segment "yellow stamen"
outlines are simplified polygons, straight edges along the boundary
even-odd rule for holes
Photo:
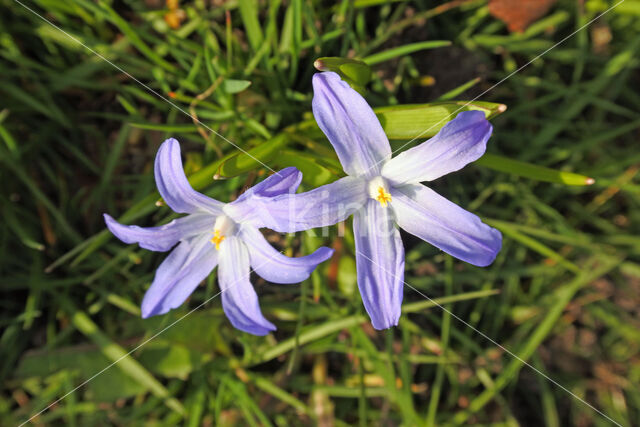
[[[380,186],[377,188],[378,194],[375,200],[379,201],[382,207],[387,207],[388,202],[392,201],[391,195],[385,191],[384,187]]]
[[[221,234],[220,230],[215,230],[214,235],[214,237],[210,240],[212,244],[216,244],[215,245],[216,250],[219,250],[221,242],[225,239],[225,236],[221,235]]]

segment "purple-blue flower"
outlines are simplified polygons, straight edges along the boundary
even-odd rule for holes
[[[297,258],[289,258],[271,247],[258,229],[260,225],[248,213],[257,213],[253,199],[264,200],[278,195],[295,193],[303,175],[294,167],[287,168],[271,176],[248,190],[232,203],[225,204],[195,191],[189,184],[182,167],[179,142],[174,139],[167,139],[161,146],[156,157],[154,170],[156,183],[161,196],[169,207],[176,212],[189,214],[159,227],[144,228],[119,224],[109,214],[104,215],[107,226],[112,233],[125,243],[138,243],[141,247],[154,251],[167,251],[177,245],[157,269],[154,279],[143,300],[141,309],[143,318],[164,313],[181,305],[200,283],[217,266],[223,309],[233,325],[238,329],[257,335],[264,335],[277,328],[261,314],[256,292],[250,282],[251,268],[267,281],[286,284],[299,282],[306,279],[318,264],[328,259],[334,251],[323,246],[310,255]],[[233,211],[243,214],[241,218],[234,215]]]
[[[502,237],[499,231],[486,225],[475,215],[461,208],[420,183],[433,180],[460,169],[483,155],[493,128],[480,111],[461,112],[431,139],[392,158],[389,142],[376,115],[364,99],[334,72],[324,72],[313,76],[314,96],[312,106],[316,121],[333,146],[348,177],[302,194],[284,194],[275,198],[256,201],[271,213],[260,224],[281,232],[291,232],[334,224],[354,214],[353,226],[355,241],[358,283],[364,305],[376,329],[384,329],[398,324],[403,296],[404,250],[398,226],[457,258],[477,266],[486,266],[492,263],[501,248]]]

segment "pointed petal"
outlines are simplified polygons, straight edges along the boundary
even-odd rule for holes
[[[312,103],[313,114],[319,126],[328,138],[335,150],[345,171],[348,175],[361,176],[371,176],[378,175],[383,162],[391,157],[390,145],[379,121],[371,108],[360,94],[354,90],[335,73],[331,72],[325,72],[313,75],[314,96]]]
[[[219,255],[220,261],[218,277],[222,294],[222,303],[225,313],[233,325],[238,329],[256,335],[263,336],[277,328],[263,316],[259,306],[258,297],[250,281],[250,260],[248,251],[241,239],[235,236],[230,236],[223,241],[220,247]]]
[[[167,224],[155,227],[149,227],[145,228],[134,225],[123,225],[119,223],[108,214],[104,214],[105,223],[110,231],[119,239],[125,243],[131,244],[138,243],[140,247],[154,251],[167,251],[173,247],[178,241],[186,239],[212,228],[216,218],[206,214],[194,214],[181,218],[173,220]]]
[[[288,193],[292,194],[296,192],[302,180],[302,174],[296,167],[288,167],[271,175],[259,183],[255,185],[240,195],[236,201],[232,202],[234,204],[244,201],[252,196],[265,197],[272,197]]]
[[[220,215],[223,204],[196,191],[190,186],[183,169],[180,154],[180,145],[176,139],[170,138],[163,142],[156,155],[154,171],[156,184],[162,198],[173,211],[180,213],[192,213],[199,209],[205,210],[216,215]]]
[[[259,216],[260,200],[277,196],[284,194],[294,194],[298,187],[302,179],[302,173],[294,167],[288,167],[274,174],[247,190],[234,201],[224,206],[223,210],[229,216],[238,221],[248,221],[250,217]]]
[[[208,240],[208,236],[204,235],[193,239],[182,241],[169,255],[158,268],[151,286],[145,295],[142,304],[142,317],[146,318],[154,315],[163,314],[174,308],[180,306],[202,281],[207,277],[217,264],[217,254],[214,247]]]
[[[499,231],[483,223],[480,218],[456,205],[422,184],[411,184],[401,187],[392,189],[392,204],[396,217],[399,226],[408,232],[426,241],[447,253],[457,258],[477,266],[486,266],[492,263],[501,248],[502,237]]]
[[[393,222],[393,215],[391,209],[382,207],[377,201],[369,200],[365,207],[355,215],[353,224],[355,241],[358,284],[365,308],[371,319],[373,327],[377,329],[384,329],[397,325],[401,312],[401,303],[403,298],[404,258],[404,250],[400,234]]]
[[[323,262],[331,257],[334,251],[326,247],[321,247],[311,254],[306,256],[293,258],[285,256],[270,245],[259,230],[250,226],[244,225],[240,230],[239,236],[245,243],[249,251],[251,266],[258,275],[270,282],[283,284],[298,283],[308,278],[317,265]]]
[[[344,177],[334,182],[307,192],[298,194],[285,194],[271,198],[263,197],[254,197],[250,205],[240,204],[232,204],[225,206],[225,213],[238,222],[246,222],[257,228],[266,227],[279,232],[293,232],[332,225],[344,220],[361,207],[368,197],[366,182],[362,179],[354,177]]]
[[[459,113],[456,118],[445,125],[434,137],[423,143],[400,154],[386,163],[382,169],[382,175],[396,186],[408,183],[417,183],[423,181],[430,181],[447,174],[458,170],[481,157],[486,149],[486,144],[492,133],[492,126],[486,119],[484,113],[480,111],[468,111]]]

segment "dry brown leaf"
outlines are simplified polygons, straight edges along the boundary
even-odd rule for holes
[[[558,0],[489,0],[489,10],[492,15],[506,23],[510,32],[522,32],[532,23],[546,14],[552,6]]]

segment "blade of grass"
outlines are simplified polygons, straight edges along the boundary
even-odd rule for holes
[[[373,65],[393,59],[398,57],[402,57],[418,51],[450,46],[452,41],[440,40],[435,40],[431,41],[427,41],[408,44],[395,48],[387,50],[367,56],[361,60],[369,65]]]
[[[444,364],[438,364],[436,372],[436,376],[432,388],[427,411],[426,422],[426,426],[435,426],[437,410],[444,379]],[[445,355],[447,351],[449,343],[449,333],[451,325],[451,315],[449,311],[442,311],[442,317],[441,335],[440,342],[442,351],[441,356]],[[445,256],[445,263],[446,274],[445,279],[445,293],[450,295],[453,291],[453,262],[451,256]]]
[[[259,20],[258,19],[258,3],[254,0],[239,0],[238,4],[240,13],[248,39],[253,52],[257,52],[263,44],[264,38]]]
[[[297,337],[292,337],[266,349],[259,354],[255,359],[250,361],[248,366],[264,363],[288,352],[298,345],[302,346],[309,343],[346,328],[348,328],[366,321],[363,315],[353,315],[336,320],[329,321],[321,324],[312,325],[305,328]]]
[[[574,173],[561,171],[516,160],[511,159],[501,156],[487,153],[475,162],[475,164],[495,170],[526,178],[542,181],[556,183],[573,186],[580,186],[591,185],[595,183],[594,179],[586,176]]]

